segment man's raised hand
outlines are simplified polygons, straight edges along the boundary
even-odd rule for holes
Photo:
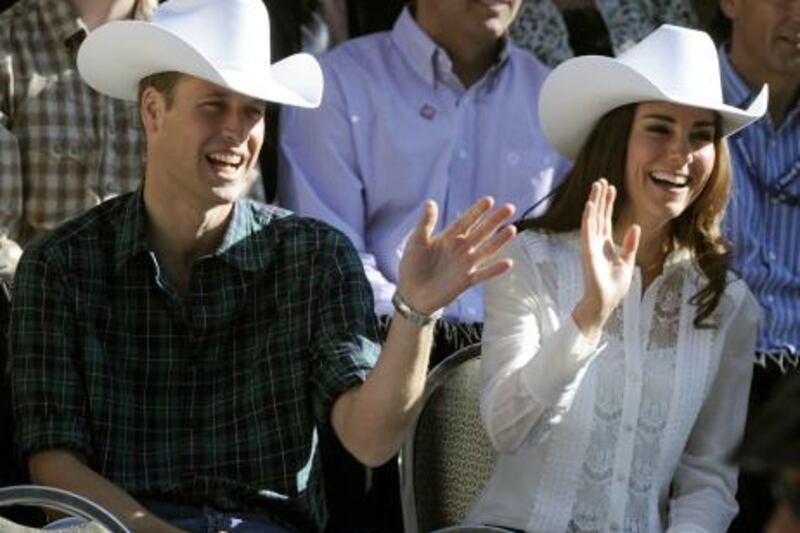
[[[511,259],[491,260],[516,234],[515,226],[508,225],[508,220],[515,210],[513,205],[506,204],[492,211],[494,200],[489,196],[479,200],[460,217],[435,236],[433,232],[438,216],[438,209],[435,202],[427,200],[417,226],[407,242],[400,264],[398,290],[405,300],[417,310],[427,314],[446,306],[468,288],[509,270],[512,265]]]

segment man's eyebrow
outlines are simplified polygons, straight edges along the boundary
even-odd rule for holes
[[[202,98],[224,98],[230,96],[229,94],[223,91],[210,89],[202,94]]]
[[[219,90],[210,90],[201,97],[205,99],[210,98],[216,98],[223,99],[232,98],[237,96],[228,92]],[[252,105],[260,107],[266,107],[268,102],[257,98],[248,97],[246,101],[247,105]]]

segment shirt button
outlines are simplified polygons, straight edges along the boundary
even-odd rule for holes
[[[768,255],[769,260],[771,261],[775,261],[777,258],[776,254],[774,252],[770,252]]]
[[[619,483],[623,483],[625,480],[625,476],[622,474],[618,474],[616,477],[616,481]]]
[[[466,150],[462,148],[462,149],[459,150],[458,154],[459,158],[463,160],[467,159],[468,154]]]
[[[627,433],[631,433],[633,430],[633,425],[629,423],[626,423],[624,426],[624,431]]]
[[[435,108],[431,105],[426,103],[420,108],[419,112],[421,116],[427,120],[433,120],[435,117],[437,112]]]
[[[772,295],[767,295],[766,297],[766,301],[769,303],[773,303],[774,301],[774,296]]]

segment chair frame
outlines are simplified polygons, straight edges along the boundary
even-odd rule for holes
[[[481,353],[481,344],[477,343],[461,348],[443,360],[431,370],[426,379],[425,386],[421,400],[422,408],[411,426],[411,430],[405,439],[400,449],[398,459],[402,512],[405,533],[419,533],[415,487],[415,445],[416,433],[419,420],[429,399],[444,383],[453,370],[466,361],[479,357]]]
[[[0,507],[4,507],[17,505],[42,507],[59,511],[97,523],[112,533],[132,533],[129,529],[118,519],[107,510],[95,503],[77,494],[65,490],[47,486],[29,485],[18,485],[0,488]]]

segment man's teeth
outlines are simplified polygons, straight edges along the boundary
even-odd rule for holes
[[[668,173],[666,172],[652,172],[651,176],[655,181],[660,182],[664,182],[676,186],[684,186],[688,185],[689,181],[688,177],[684,175]]]
[[[224,164],[226,165],[237,166],[241,163],[243,159],[241,155],[227,154],[210,154],[208,157],[212,162]]]

